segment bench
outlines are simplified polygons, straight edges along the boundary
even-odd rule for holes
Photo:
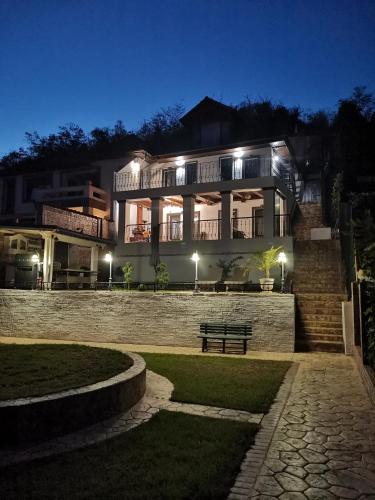
[[[246,323],[204,323],[200,324],[200,333],[197,337],[202,339],[202,352],[208,352],[208,340],[218,341],[222,341],[222,352],[225,353],[227,344],[242,343],[243,345],[243,353],[246,354],[247,350],[247,343],[252,334],[252,328],[251,323]]]

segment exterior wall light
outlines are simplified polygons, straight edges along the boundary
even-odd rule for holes
[[[285,252],[280,252],[278,255],[278,261],[281,266],[281,293],[284,293],[285,277],[285,265],[287,261],[287,258]]]
[[[112,265],[113,257],[111,252],[109,252],[105,254],[104,260],[109,263],[109,277],[108,286],[108,290],[111,291],[112,287]]]
[[[131,163],[131,167],[132,171],[134,174],[139,173],[140,169],[140,163],[138,159],[133,159]]]
[[[275,162],[278,162],[280,159],[280,157],[276,154],[272,157]]]
[[[192,261],[195,262],[195,282],[193,294],[197,294],[201,292],[200,291],[198,285],[198,263],[200,259],[199,255],[197,251],[195,251],[191,258]]]
[[[183,157],[181,156],[177,157],[177,158],[176,162],[175,162],[178,167],[181,167],[185,165],[185,161]]]
[[[244,151],[240,149],[240,150],[235,151],[234,153],[234,157],[237,158],[242,158],[243,154],[244,156]]]

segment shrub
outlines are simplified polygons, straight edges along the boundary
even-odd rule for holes
[[[127,285],[128,290],[130,289],[130,285],[132,281],[133,267],[132,263],[128,262],[126,262],[122,269],[124,280],[124,281]]]
[[[165,263],[161,262],[155,268],[155,282],[158,288],[163,289],[167,288],[170,279],[170,275],[167,269],[167,265]]]

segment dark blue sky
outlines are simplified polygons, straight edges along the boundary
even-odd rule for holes
[[[122,119],[128,129],[136,128],[142,121],[161,108],[180,102],[188,109],[206,95],[237,105],[247,94],[251,98],[264,97],[309,109],[333,108],[339,98],[349,96],[355,85],[366,85],[373,93],[375,89],[375,0],[148,0],[2,0],[0,6],[0,155],[24,144],[24,132],[36,130],[42,134],[54,132],[59,125],[74,121],[88,131],[97,126],[113,125],[117,119]]]

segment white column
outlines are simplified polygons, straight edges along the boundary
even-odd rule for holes
[[[51,235],[50,248],[50,252],[49,271],[49,282],[52,282],[53,278],[53,271],[54,265],[53,267],[54,261],[55,242],[55,238],[52,236]]]
[[[98,263],[98,250],[99,250],[97,246],[91,248],[90,270],[92,274],[90,276],[90,281],[93,285],[97,279]]]
[[[50,280],[48,280],[49,274],[49,266],[48,266],[50,251],[50,246],[51,236],[47,233],[48,234],[43,234],[44,245],[43,266],[43,282],[46,283]]]

